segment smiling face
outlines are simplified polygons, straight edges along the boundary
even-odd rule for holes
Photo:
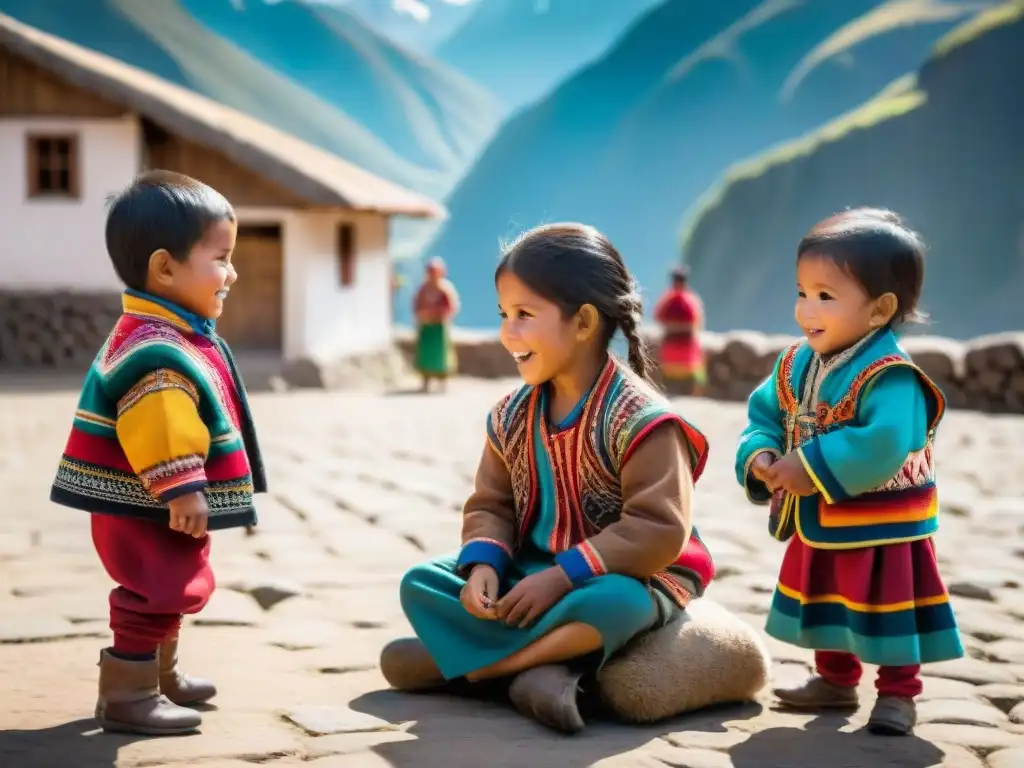
[[[828,257],[809,252],[800,258],[797,265],[798,298],[795,309],[795,317],[812,349],[820,354],[830,355],[850,347],[874,329],[888,322],[883,300],[873,300],[857,280]]]
[[[207,229],[202,239],[193,246],[185,263],[176,261],[165,251],[159,251],[151,257],[150,278],[147,282],[147,290],[161,296],[206,319],[217,319],[223,311],[223,304],[231,287],[239,277],[230,261],[237,237],[237,222],[224,220],[212,223]]]
[[[580,350],[578,324],[573,322],[573,318],[566,318],[558,305],[536,294],[511,272],[506,270],[498,278],[496,283],[501,320],[500,338],[503,345],[515,359],[521,376],[528,385],[540,385],[571,369]]]

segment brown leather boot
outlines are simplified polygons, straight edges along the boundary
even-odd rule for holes
[[[161,693],[178,706],[191,706],[207,701],[216,695],[217,691],[213,683],[205,679],[192,677],[179,670],[177,664],[178,637],[177,636],[166,641],[160,646],[158,654],[159,666],[159,681]]]
[[[802,684],[794,687],[773,689],[774,694],[782,704],[791,708],[804,710],[827,709],[856,709],[859,704],[858,690],[854,687],[842,687],[831,684],[820,676],[814,675]]]
[[[176,705],[159,693],[159,668],[157,659],[145,661],[130,661],[117,658],[106,649],[100,655],[99,694],[94,715],[104,731],[135,733],[150,735],[173,735],[193,732],[201,725],[201,717],[197,712]]]
[[[509,697],[519,712],[557,730],[567,733],[576,733],[586,726],[578,708],[579,682],[583,673],[573,671],[564,665],[552,664],[533,668],[517,674],[509,689]]]
[[[402,638],[389,642],[381,652],[380,667],[383,675],[389,684],[397,690],[409,692],[427,690],[444,686],[445,679],[428,651],[418,638]]]

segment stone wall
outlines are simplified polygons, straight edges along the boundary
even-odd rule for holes
[[[27,373],[79,373],[87,369],[121,313],[121,293],[36,292],[0,290],[0,372]],[[297,388],[310,387],[331,389],[377,387],[393,387],[410,373],[404,357],[394,348],[327,363],[299,360],[286,362],[275,356],[269,359],[266,353],[238,354],[238,361],[248,388],[258,390],[279,386]]]
[[[121,299],[119,293],[50,293],[0,290],[0,369],[9,371],[32,370],[84,370],[95,356],[121,311]]]
[[[0,291],[0,371],[84,371],[100,347],[120,312],[120,295],[108,293],[40,293]],[[935,337],[907,337],[904,344],[917,363],[936,381],[946,394],[950,407],[997,413],[1024,413],[1024,333],[994,334],[965,342]],[[706,333],[702,339],[708,354],[708,397],[741,402],[769,372],[780,352],[793,338],[741,331],[724,334]],[[488,378],[516,377],[517,368],[494,334],[455,330],[460,375]],[[318,370],[314,377],[298,363],[288,366],[286,380],[293,386],[320,386],[335,388],[356,375],[350,366],[334,366],[328,371]],[[376,356],[359,376],[389,383],[400,375],[401,364],[391,355]],[[407,361],[412,358],[413,334],[407,328],[396,331],[396,342]],[[657,343],[656,334],[650,333],[651,343]]]
[[[1024,413],[1024,333],[1002,333],[962,342],[936,337],[906,337],[904,346],[918,364],[942,389],[947,397],[949,407],[996,413]],[[756,385],[770,373],[780,353],[795,338],[745,331],[721,334],[705,333],[702,338],[708,357],[708,396],[716,399],[736,401],[745,400]],[[474,334],[456,330],[455,335],[460,375],[489,378],[514,377],[517,373],[514,363],[493,334]],[[399,347],[411,358],[413,346],[412,333],[405,331],[398,335]],[[652,344],[657,342],[656,334],[652,332],[649,337]]]

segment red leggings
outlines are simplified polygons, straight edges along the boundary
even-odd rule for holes
[[[853,654],[831,651],[815,651],[815,661],[818,674],[831,684],[841,687],[854,687],[860,682],[862,672],[861,662]],[[878,695],[908,698],[914,698],[922,693],[923,687],[919,677],[920,665],[897,666],[880,666],[875,684]]]
[[[92,514],[92,535],[95,548],[107,573],[118,585],[110,594],[110,626],[114,634],[114,650],[134,654],[151,654],[165,641],[175,636],[179,629],[183,614],[197,613],[206,605],[215,588],[214,576],[209,562],[210,540],[208,535],[198,539],[154,522],[104,514]]]

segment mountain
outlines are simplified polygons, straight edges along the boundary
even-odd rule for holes
[[[677,257],[679,217],[733,162],[801,134],[862,102],[885,84],[921,63],[935,40],[980,5],[923,0],[667,0],[641,16],[605,55],[566,81],[548,97],[507,121],[447,200],[450,217],[426,252],[445,257],[456,286],[488,283],[500,239],[547,220],[584,220],[602,229],[620,248],[647,294],[648,309]],[[460,320],[465,325],[482,328],[495,324],[490,297],[467,297]]]
[[[464,166],[495,128],[501,109],[494,97],[472,81],[429,57],[407,51],[373,32],[366,23],[343,7],[287,1],[274,3],[249,2],[240,10],[229,0],[177,0],[197,21],[222,38],[231,41],[265,64],[345,112],[358,116],[359,122],[406,159],[435,170]]]
[[[754,327],[771,332],[793,331],[793,257],[799,238],[816,220],[849,206],[873,205],[893,208],[922,234],[929,246],[923,308],[932,313],[932,333],[959,338],[1024,326],[1024,196],[1021,185],[1024,156],[1024,94],[1017,81],[1024,68],[1024,2],[1016,0],[987,11],[942,39],[919,72],[900,79],[872,100],[809,135],[732,169],[721,184],[694,212],[682,247],[698,288],[705,294],[710,327]]]
[[[406,0],[397,4],[391,0],[306,0],[310,3],[328,6],[340,6],[354,13],[384,36],[405,48],[423,53],[431,53],[470,16],[474,9],[473,5],[485,0]]]
[[[498,123],[501,109],[489,93],[438,62],[405,51],[383,38],[343,8],[307,5],[287,0],[270,4],[227,0],[0,0],[0,10],[22,21],[134,65],[222,102],[352,161],[384,177],[438,198],[445,194]]]
[[[665,0],[478,0],[469,18],[434,49],[438,58],[471,77],[497,95],[510,112],[543,96],[573,71],[602,54],[636,17]]]

